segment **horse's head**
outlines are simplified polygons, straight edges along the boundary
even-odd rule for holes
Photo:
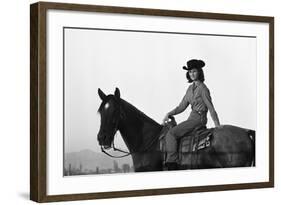
[[[107,95],[100,89],[98,89],[98,93],[102,101],[98,111],[100,114],[101,118],[100,129],[97,136],[99,144],[100,145],[104,147],[105,149],[110,148],[113,142],[115,134],[116,134],[119,121],[120,117],[120,92],[118,88],[116,88],[115,91],[114,95]]]

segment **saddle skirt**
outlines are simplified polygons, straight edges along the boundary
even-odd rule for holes
[[[180,140],[179,148],[179,152],[187,153],[190,152],[194,152],[208,147],[211,146],[212,133],[212,129],[214,128],[207,129],[206,127],[202,127],[198,130],[196,130],[191,133],[186,135],[181,139]]]
[[[212,145],[213,132],[214,128],[209,128],[209,129],[205,126],[198,126],[193,129],[193,131],[186,134],[178,140],[179,163],[181,167],[190,168],[195,168],[196,166],[197,156],[198,151],[204,150]],[[165,137],[167,133],[170,129],[176,125],[175,123],[167,123],[163,128],[160,135],[159,140],[159,149],[163,152],[165,157],[166,149],[166,142]],[[165,162],[165,158],[164,156],[164,160]]]

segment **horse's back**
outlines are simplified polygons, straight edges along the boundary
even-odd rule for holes
[[[223,155],[221,156],[227,155],[229,158],[228,164],[237,163],[234,165],[240,166],[244,165],[248,167],[251,163],[254,157],[254,152],[255,142],[251,137],[249,133],[254,132],[253,130],[242,128],[237,126],[229,125],[223,125],[225,126],[219,128],[215,128],[213,134],[213,148],[218,155]],[[236,158],[241,160],[234,160],[235,158]]]
[[[209,128],[209,129],[202,127],[199,129],[195,130],[191,133],[188,133],[179,140],[179,163],[182,168],[189,169],[207,168],[230,167],[238,167],[251,166],[253,160],[255,156],[254,151],[254,142],[251,138],[249,133],[255,132],[251,130],[231,125],[223,125],[222,127],[216,128]],[[165,148],[166,146],[165,138],[162,135],[160,145],[162,141],[162,147]],[[167,151],[162,149],[163,152]]]
[[[230,125],[223,125],[223,126],[219,128],[215,128],[213,132],[213,145],[215,146],[218,144],[222,145],[227,147],[229,151],[240,151],[247,150],[251,149],[252,144],[252,140],[249,136],[249,132],[250,130],[236,126]]]

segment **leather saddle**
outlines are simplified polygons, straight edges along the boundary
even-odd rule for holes
[[[212,145],[213,131],[214,128],[209,128],[209,129],[205,126],[201,125],[196,127],[192,130],[193,131],[187,133],[182,137],[178,140],[179,165],[180,163],[181,167],[189,168],[192,168],[196,166],[196,159],[198,151],[203,150],[211,146]],[[160,134],[159,141],[159,148],[161,152],[163,152],[164,156],[164,160],[165,162],[166,148],[166,142],[165,137],[168,131],[173,127],[177,125],[173,117],[169,122],[165,124]]]

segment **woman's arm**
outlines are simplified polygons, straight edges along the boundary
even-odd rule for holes
[[[182,99],[179,105],[178,106],[168,113],[168,115],[176,115],[182,112],[188,107],[189,103],[188,101],[187,92],[186,93]]]
[[[207,107],[210,112],[212,118],[216,127],[220,126],[219,118],[218,117],[217,112],[216,112],[212,102],[212,100],[209,89],[206,87],[205,86],[202,90],[202,98]]]

